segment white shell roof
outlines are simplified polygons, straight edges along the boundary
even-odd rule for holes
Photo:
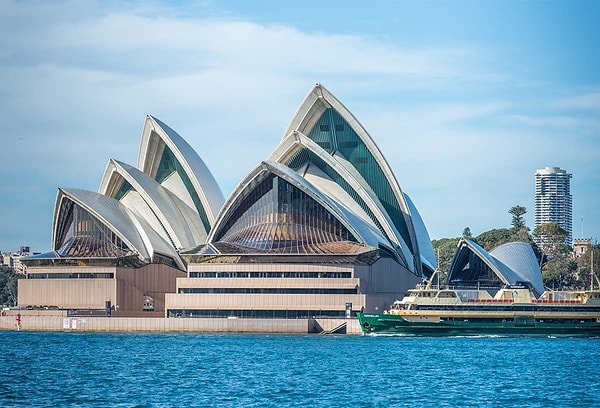
[[[544,292],[544,285],[540,267],[531,245],[524,242],[510,242],[499,246],[490,251],[490,255],[499,260],[522,276],[523,280],[531,282],[534,287],[540,294]]]
[[[405,194],[405,198],[409,206],[417,239],[418,247],[422,263],[427,266],[432,273],[436,269],[437,263],[432,243],[424,222],[421,216],[413,202],[407,194]]]
[[[369,222],[360,217],[346,206],[341,203],[335,198],[330,196],[324,191],[288,167],[276,162],[268,161],[264,161],[263,164],[268,170],[294,185],[312,197],[338,218],[349,230],[354,232],[359,241],[369,246],[376,247],[383,245],[389,248],[389,242],[386,237]]]
[[[64,199],[69,199],[86,210],[115,233],[133,250],[137,252],[142,260],[149,262],[152,258],[155,252],[173,258],[179,265],[180,269],[186,269],[174,248],[159,235],[142,219],[137,218],[134,214],[118,201],[110,197],[95,192],[77,189],[68,189],[60,188],[57,197],[53,225],[53,246],[56,241],[56,236],[61,233],[57,229],[57,222]]]
[[[347,161],[336,155],[332,155],[328,153],[316,143],[305,135],[298,131],[294,131],[284,139],[269,158],[281,164],[303,149],[309,150],[324,162],[346,182],[363,201],[382,227],[389,242],[387,246],[394,249],[398,257],[403,263],[406,268],[414,272],[413,256],[380,201],[357,170]],[[377,229],[375,223],[350,195],[321,171],[317,176],[314,168],[319,166],[312,162],[313,166],[298,172],[320,190],[326,193],[341,205],[349,209],[359,216],[373,228]],[[339,188],[333,193],[332,182]]]
[[[390,167],[385,158],[369,134],[347,108],[330,92],[320,84],[316,83],[301,104],[297,110],[284,133],[282,140],[295,131],[305,134],[317,123],[323,112],[330,108],[334,109],[352,128],[368,150],[373,158],[381,169],[400,209],[402,213],[403,218],[402,222],[406,225],[410,240],[410,244],[414,251],[418,251],[418,245],[410,212],[410,209],[406,201],[403,193]],[[417,255],[414,259],[416,268],[421,270],[421,257]]]
[[[138,160],[138,168],[154,178],[165,145],[169,147],[184,169],[199,197],[208,218],[212,226],[217,215],[224,201],[223,195],[213,175],[194,149],[176,132],[158,119],[151,116],[147,116],[143,131]]]
[[[459,256],[460,252],[469,249],[472,251],[491,268],[499,279],[508,285],[514,285],[518,282],[529,282],[539,294],[543,293],[543,284],[540,285],[541,271],[539,275],[539,281],[531,267],[531,254],[535,258],[532,249],[530,254],[521,244],[529,245],[525,243],[510,243],[495,249],[499,249],[495,254],[489,253],[475,242],[462,238],[458,245],[449,273],[448,281],[452,280],[454,260]],[[513,269],[523,267],[524,265],[525,269]],[[509,263],[504,263],[507,259]]]
[[[328,153],[316,143],[305,135],[298,131],[294,131],[284,139],[271,155],[269,159],[276,162],[283,163],[290,157],[302,149],[306,148],[312,152],[325,162],[345,180],[364,201],[386,231],[387,235],[394,245],[400,246],[406,250],[406,245],[381,203],[374,193],[360,174],[348,161],[344,160],[337,156],[333,156]]]
[[[108,164],[98,192],[102,194],[114,197],[121,183],[121,177],[131,185],[142,198],[149,211],[145,211],[138,205],[128,207],[151,224],[156,224],[155,219],[160,222],[153,228],[159,232],[163,228],[166,235],[164,238],[172,241],[176,248],[184,248],[205,243],[208,233],[205,229],[197,212],[172,193],[146,174],[131,165],[112,159]],[[126,206],[128,205],[121,200]]]
[[[381,244],[389,248],[389,241],[376,229],[345,207],[341,205],[317,188],[310,182],[288,167],[272,161],[263,161],[251,171],[237,187],[225,204],[209,237],[209,242],[213,242],[214,237],[221,234],[220,228],[222,223],[227,219],[228,212],[235,210],[238,201],[244,197],[253,187],[257,185],[256,179],[262,179],[269,173],[275,174],[310,196],[323,206],[341,222],[355,237],[360,242],[366,245],[376,248]]]
[[[306,130],[312,128],[319,118],[322,113],[328,108],[332,108],[336,110],[353,129],[361,139],[384,172],[390,186],[394,191],[397,200],[400,206],[406,213],[410,212],[402,194],[402,191],[392,171],[384,157],[375,143],[368,133],[354,116],[333,94],[320,84],[316,83],[299,107],[284,133],[283,139],[294,131],[298,131],[306,135]]]
[[[363,244],[373,247],[383,246],[398,254],[398,259],[412,272],[421,273],[421,262],[428,267],[435,267],[435,258],[425,226],[413,203],[403,193],[384,156],[366,131],[344,105],[320,84],[316,84],[298,108],[286,130],[282,141],[267,161],[262,162],[245,177],[226,201],[215,179],[195,150],[177,132],[153,116],[146,116],[139,153],[137,168],[115,160],[109,161],[99,189],[100,194],[77,189],[59,189],[54,217],[53,238],[57,235],[57,219],[63,198],[68,198],[87,210],[113,231],[145,260],[151,259],[154,252],[169,256],[183,265],[175,249],[195,246],[212,240],[223,226],[223,221],[249,190],[253,189],[258,179],[272,173],[305,192],[329,211]],[[377,176],[369,176],[370,172],[363,174],[339,151],[328,152],[304,134],[318,122],[323,112],[330,108],[352,128],[352,137],[360,146]],[[307,148],[340,175],[349,185],[342,187],[316,166],[306,166],[302,175],[282,163],[302,148]],[[167,147],[179,164],[177,172],[158,183],[156,179],[160,163]],[[114,199],[123,179],[134,188],[118,201]],[[385,195],[385,199],[380,199],[374,189]]]

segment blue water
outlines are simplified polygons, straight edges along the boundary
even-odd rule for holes
[[[451,337],[447,338],[296,335],[144,334],[0,332],[0,407],[46,406],[51,407],[168,407],[191,406],[270,407],[295,406],[344,407],[439,406],[466,407],[470,406],[559,407],[600,407],[600,338],[555,338]]]

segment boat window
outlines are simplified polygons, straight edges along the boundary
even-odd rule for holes
[[[455,298],[456,296],[457,295],[453,292],[447,291],[441,291],[443,292],[439,292],[438,297],[441,298]]]

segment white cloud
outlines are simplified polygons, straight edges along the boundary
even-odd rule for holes
[[[413,197],[434,238],[459,233],[468,225],[474,232],[500,226],[510,207],[532,198],[531,178],[535,168],[556,164],[578,173],[597,171],[599,120],[593,114],[600,106],[600,94],[586,89],[563,93],[572,96],[558,100],[546,97],[541,85],[530,78],[517,77],[498,60],[510,57],[510,49],[487,49],[485,44],[440,44],[424,47],[415,41],[409,46],[371,36],[307,32],[292,26],[222,18],[208,12],[187,15],[169,4],[82,2],[21,3],[8,1],[0,12],[0,118],[5,128],[4,147],[0,152],[0,169],[4,175],[20,174],[32,184],[96,189],[109,157],[135,164],[144,115],[153,114],[177,131],[199,152],[227,195],[248,171],[272,152],[299,103],[314,82],[322,82],[359,118],[386,156],[403,189]],[[53,197],[33,203],[36,212],[47,212],[53,204]],[[16,201],[6,204],[7,211],[15,211]],[[532,87],[541,94],[531,96]]]
[[[506,115],[504,118],[506,123],[521,126],[540,128],[551,128],[570,129],[576,127],[586,126],[589,121],[585,118],[580,118],[572,116],[565,116],[549,115],[539,116],[517,115]]]
[[[361,36],[305,33],[295,28],[282,25],[263,25],[246,21],[229,21],[210,18],[174,18],[160,15],[136,14],[136,9],[102,14],[102,6],[93,7],[79,18],[55,18],[60,4],[55,7],[43,7],[49,18],[38,26],[29,26],[18,29],[11,47],[20,47],[25,56],[31,54],[60,64],[81,66],[89,63],[116,72],[135,72],[137,76],[166,76],[196,73],[225,66],[237,71],[306,73],[343,75],[348,74],[391,75],[410,79],[437,78],[459,78],[483,74],[474,69],[478,56],[470,49],[458,47],[404,48],[382,43],[375,38]],[[39,11],[33,7],[20,13],[36,14],[39,21]]]
[[[569,97],[553,102],[553,105],[560,108],[576,109],[585,110],[600,110],[600,92],[585,92],[580,94]]]

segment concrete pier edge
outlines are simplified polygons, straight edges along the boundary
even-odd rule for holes
[[[300,334],[328,332],[345,324],[344,330],[346,334],[361,334],[359,323],[357,319],[322,318],[306,319],[261,319],[197,318],[97,317],[40,316],[22,315],[19,329],[16,316],[0,316],[0,330],[9,331],[54,331],[77,332],[177,332],[218,333],[231,333]]]

